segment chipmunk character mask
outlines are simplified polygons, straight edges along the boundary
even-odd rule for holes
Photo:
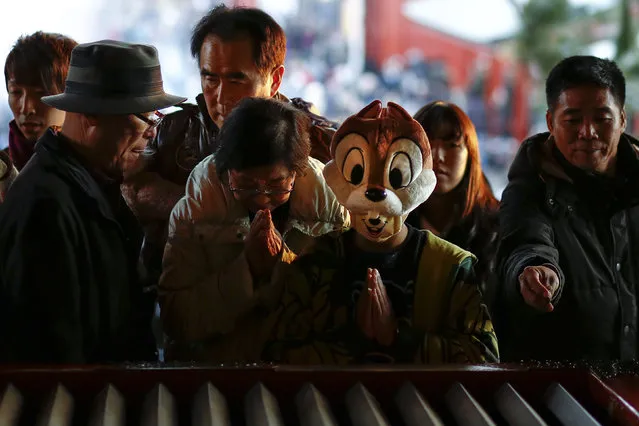
[[[400,106],[390,101],[385,109],[377,99],[355,115],[348,118],[340,127],[332,139],[331,150],[332,159],[324,169],[324,177],[340,203],[350,210],[352,225],[357,232],[372,241],[384,241],[401,231],[405,219],[412,210],[428,199],[435,187],[436,181],[429,142],[423,128]]]

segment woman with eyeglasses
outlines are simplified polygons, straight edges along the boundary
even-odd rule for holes
[[[280,290],[270,285],[272,272],[277,262],[290,262],[314,237],[335,231],[341,231],[348,226],[348,215],[327,186],[322,175],[323,164],[310,157],[309,119],[293,107],[272,99],[249,98],[242,101],[227,119],[219,135],[219,146],[215,154],[202,161],[193,171],[187,183],[186,194],[172,211],[159,288],[162,323],[170,342],[167,351],[167,359],[195,360],[219,362],[260,360],[261,326],[269,310],[279,301]]]

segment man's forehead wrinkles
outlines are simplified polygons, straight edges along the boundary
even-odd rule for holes
[[[238,66],[233,66],[233,67],[222,65],[214,66],[210,66],[207,64],[202,64],[200,71],[203,73],[212,74],[221,76],[236,75],[248,75],[252,70],[246,67]]]

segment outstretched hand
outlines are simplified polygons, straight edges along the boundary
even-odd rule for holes
[[[551,301],[553,297],[559,288],[559,278],[556,272],[552,269],[546,266],[541,265],[539,266],[527,266],[519,276],[520,291],[526,304],[538,310],[547,312],[551,312],[555,309]]]

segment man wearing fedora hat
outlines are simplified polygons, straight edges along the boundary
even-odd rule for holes
[[[124,171],[155,134],[154,111],[182,102],[186,99],[164,93],[157,50],[152,46],[106,40],[77,46],[72,53],[70,68],[63,94],[42,97],[43,102],[67,113],[60,131],[49,129],[39,141],[32,159],[15,180],[0,210],[0,314],[0,360],[18,362],[88,363],[148,359],[153,355],[154,343],[151,331],[153,296],[144,294],[136,271],[142,234],[136,219],[122,198],[120,187]]]

